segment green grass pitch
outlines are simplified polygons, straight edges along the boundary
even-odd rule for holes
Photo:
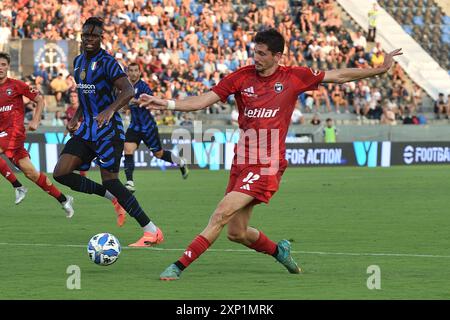
[[[294,256],[305,271],[300,275],[291,275],[270,256],[253,252],[242,246],[228,241],[224,232],[212,248],[184,272],[180,281],[166,282],[157,279],[161,271],[177,259],[196,234],[202,230],[215,206],[222,197],[228,178],[227,171],[192,170],[188,180],[182,181],[178,171],[135,171],[135,180],[137,188],[136,197],[146,212],[164,232],[166,241],[155,249],[132,249],[125,246],[141,237],[141,230],[130,216],[122,229],[116,226],[113,207],[106,199],[74,192],[66,188],[61,190],[75,197],[75,216],[68,220],[57,202],[19,174],[19,178],[30,190],[22,205],[15,206],[13,189],[6,180],[0,178],[0,299],[279,299],[450,299],[450,222],[449,195],[450,169],[444,166],[382,168],[289,168],[284,175],[280,189],[269,205],[257,205],[250,224],[259,228],[275,241],[285,238],[292,241]],[[123,249],[118,261],[110,267],[97,266],[88,259],[86,245],[91,236],[101,232],[110,232],[118,237]],[[69,290],[66,285],[69,265],[79,266],[81,273],[81,290]],[[368,266],[380,267],[381,290],[368,290]],[[98,182],[99,172],[90,172],[89,176]]]

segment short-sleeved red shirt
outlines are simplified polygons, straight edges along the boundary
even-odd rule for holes
[[[225,102],[229,95],[234,94],[239,113],[238,121],[241,132],[240,139],[235,149],[235,162],[242,163],[267,163],[268,159],[262,159],[266,157],[277,161],[285,159],[285,141],[292,113],[300,93],[309,90],[315,90],[326,75],[323,71],[317,71],[304,67],[296,67],[279,66],[274,74],[264,78],[258,74],[254,65],[244,67],[230,74],[220,81],[212,90]]]
[[[6,82],[0,85],[0,135],[8,134],[8,138],[10,141],[19,140],[25,140],[24,113],[24,108],[23,95],[32,100],[34,100],[39,93],[38,91],[25,83],[19,80],[7,78]]]

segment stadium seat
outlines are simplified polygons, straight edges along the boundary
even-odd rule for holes
[[[421,26],[425,25],[424,24],[423,17],[421,16],[415,16],[413,19],[414,24]]]
[[[408,25],[404,25],[402,26],[406,33],[407,33],[411,36],[413,35],[413,31],[412,26]]]
[[[450,16],[446,16],[448,15],[442,17],[443,24],[448,25],[450,25]]]

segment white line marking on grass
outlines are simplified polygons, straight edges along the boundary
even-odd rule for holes
[[[325,255],[357,256],[379,256],[402,257],[432,258],[450,258],[450,255],[441,255],[419,254],[395,253],[356,253],[334,252],[306,251],[296,251],[292,250],[291,253],[298,254]],[[31,244],[27,243],[12,243],[0,242],[0,246],[14,246],[57,247],[65,247],[82,248],[86,248],[88,245],[62,244],[55,244],[35,243]],[[185,249],[169,248],[152,247],[144,248],[140,248],[123,246],[122,249],[139,250],[167,251],[185,251]],[[211,248],[207,251],[216,252],[253,252],[253,250],[247,249],[217,249]]]

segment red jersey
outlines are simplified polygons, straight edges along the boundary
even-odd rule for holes
[[[24,114],[24,110],[23,95],[32,100],[34,100],[39,93],[37,90],[18,80],[7,78],[6,82],[0,85],[0,134],[8,134],[10,140],[25,140]]]
[[[244,67],[228,75],[212,89],[224,103],[229,95],[234,94],[239,113],[238,123],[241,130],[240,138],[235,150],[235,163],[242,164],[264,164],[268,163],[269,159],[279,161],[285,158],[285,141],[292,114],[299,94],[305,91],[317,89],[325,74],[324,72],[317,72],[307,67],[295,67],[279,66],[274,74],[265,78],[257,73],[254,65]]]

